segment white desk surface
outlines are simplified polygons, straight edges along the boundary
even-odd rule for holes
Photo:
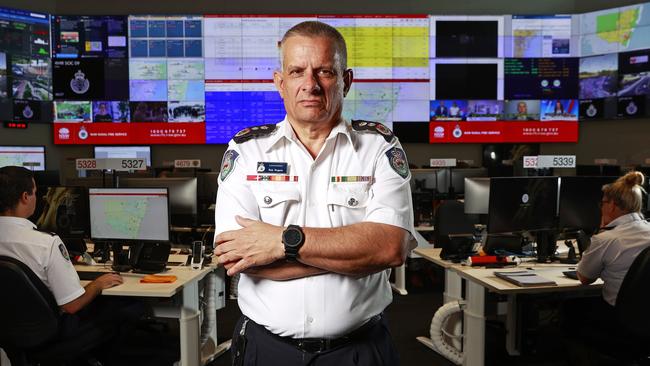
[[[461,277],[478,283],[487,288],[491,291],[504,294],[549,292],[564,291],[593,290],[601,288],[603,283],[600,279],[590,285],[582,285],[578,280],[574,280],[564,276],[562,272],[576,268],[576,265],[558,264],[539,264],[530,262],[522,264],[517,267],[500,268],[483,268],[460,266],[451,268]],[[496,271],[518,271],[531,269],[540,276],[556,282],[556,286],[539,286],[521,287],[497,277],[494,273]]]
[[[145,275],[139,274],[126,273],[122,274],[124,282],[120,285],[102,291],[102,295],[115,296],[159,297],[171,297],[180,291],[184,285],[191,281],[202,278],[208,273],[216,268],[213,264],[200,270],[194,270],[190,267],[182,266],[171,266],[169,270],[159,275],[173,275],[177,277],[176,281],[172,283],[165,283],[161,284],[155,283],[140,283],[140,279]],[[75,265],[76,271],[105,271],[108,273],[112,272],[110,264],[106,265],[96,265],[98,266]],[[81,281],[82,287],[91,281]]]
[[[454,266],[461,266],[461,264],[441,259],[440,254],[442,250],[441,248],[417,248],[412,250],[417,254],[445,269],[450,268]]]
[[[587,286],[582,284],[578,281],[564,276],[562,272],[576,268],[576,265],[561,264],[557,263],[543,264],[532,262],[526,262],[521,264],[517,267],[495,268],[471,267],[445,260],[440,258],[441,248],[416,248],[414,252],[441,267],[445,269],[450,269],[457,273],[460,277],[477,282],[494,292],[501,293],[533,293],[569,290],[573,291],[583,289],[588,290],[597,289],[602,287],[602,280],[598,280],[592,284]],[[541,286],[521,287],[499,278],[494,275],[494,271],[518,271],[531,268],[541,276],[556,282],[558,286]]]

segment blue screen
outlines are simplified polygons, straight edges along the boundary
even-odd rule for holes
[[[181,20],[167,20],[167,37],[183,37],[183,21]]]
[[[183,40],[167,40],[167,57],[183,57]]]
[[[130,26],[130,37],[147,37],[147,22],[144,20],[132,20],[129,22]]]
[[[185,37],[202,37],[201,21],[199,20],[186,20],[185,23]]]
[[[149,33],[149,37],[165,37],[165,30],[166,22],[163,20],[150,20],[148,23]]]
[[[185,49],[185,57],[202,57],[202,44],[201,40],[186,40],[184,41]]]
[[[149,41],[149,57],[166,57],[166,42],[163,40],[153,40]]]
[[[249,126],[281,122],[285,115],[284,104],[277,91],[270,91],[266,92],[206,92],[206,142],[210,144],[221,143],[226,143],[240,130]]]
[[[132,38],[131,43],[131,57],[147,57],[148,55],[148,42],[145,40],[133,40]]]

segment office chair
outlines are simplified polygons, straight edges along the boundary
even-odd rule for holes
[[[74,321],[74,315],[62,314],[51,292],[37,276],[24,264],[16,259],[0,255],[0,293],[4,295],[0,305],[0,346],[7,354],[12,366],[25,366],[43,362],[52,362],[65,363],[85,356],[94,348],[106,340],[107,333],[103,330],[80,327],[80,331],[73,335],[62,334],[62,321]]]
[[[451,248],[452,242],[449,235],[462,235],[471,238],[474,234],[475,228],[464,213],[464,204],[455,200],[445,200],[438,207],[434,219],[434,246],[444,249],[441,255],[454,255],[458,254],[456,249],[461,248]]]
[[[650,314],[647,309],[650,309],[650,295],[647,289],[650,282],[650,247],[647,247],[638,255],[629,269],[623,281],[616,300],[615,310],[618,321],[631,336],[628,340],[632,346],[626,355],[635,360],[640,361],[644,364],[650,364],[650,349],[647,344],[650,344]]]

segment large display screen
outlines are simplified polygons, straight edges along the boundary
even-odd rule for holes
[[[5,121],[42,122],[50,122],[52,115],[52,73],[49,15],[35,12],[0,7],[0,120]]]
[[[543,99],[566,98],[575,98],[578,94],[578,90],[579,58],[506,58],[504,64],[505,86],[505,99]]]
[[[622,53],[618,53],[618,65],[619,87],[618,96],[629,96],[646,95],[650,94],[650,50],[635,51]],[[616,57],[617,55],[613,54],[608,56]]]
[[[580,68],[579,66],[580,91],[579,95],[580,99],[604,98],[616,96],[618,89],[618,56],[615,54],[609,54],[605,55],[580,58]]]
[[[650,17],[648,3],[610,9],[587,13],[580,15],[581,56],[587,56],[600,54],[622,52],[650,48]]]
[[[520,58],[562,57],[578,56],[577,37],[572,34],[572,15],[513,15],[510,20],[510,27],[506,26],[506,30],[510,29],[512,33],[506,36],[505,49],[505,53],[506,57]]]
[[[127,33],[127,20],[125,16],[76,16],[52,16],[54,100],[54,122],[107,122],[118,122],[125,121],[124,113],[117,114],[113,110],[113,106],[129,102],[129,75]],[[99,119],[92,119],[96,114]],[[81,136],[89,136],[82,132]],[[91,139],[88,143],[94,143]],[[97,111],[92,110],[97,107]]]
[[[348,48],[348,66],[354,70],[355,80],[344,104],[344,117],[351,119],[377,120],[390,126],[395,122],[426,122],[428,118],[429,47],[428,32],[428,17],[419,15],[407,16],[386,15],[366,16],[331,15],[297,16],[246,16],[206,15],[204,21],[205,32],[206,116],[206,138],[208,143],[225,143],[238,131],[245,127],[256,124],[274,123],[283,119],[285,114],[284,105],[272,82],[273,72],[280,68],[278,43],[289,28],[305,20],[318,20],[336,27],[345,38]]]
[[[203,43],[203,18],[199,16],[129,16],[130,59],[129,66],[130,80],[131,122],[205,122],[205,101]]]
[[[393,129],[403,142],[564,142],[577,140],[577,113],[584,119],[645,116],[650,84],[650,18],[645,10],[646,3],[576,15],[501,15],[479,16],[373,15],[205,15],[179,16],[142,15],[126,16],[52,16],[54,58],[36,57],[41,51],[31,41],[28,53],[14,54],[16,46],[0,37],[0,98],[0,115],[7,119],[45,118],[54,111],[56,144],[225,144],[242,128],[281,121],[285,115],[284,104],[273,82],[273,73],[280,69],[279,40],[289,28],[305,20],[318,20],[336,27],[342,34],[348,46],[348,66],[354,70],[354,81],[343,105],[344,118],[380,121]],[[40,103],[55,98],[54,108],[43,108]],[[46,74],[53,73],[48,93]]]

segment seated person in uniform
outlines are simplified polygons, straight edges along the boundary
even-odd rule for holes
[[[32,172],[22,167],[8,166],[0,168],[0,251],[0,255],[15,258],[30,268],[51,291],[62,312],[72,314],[81,321],[67,321],[62,323],[61,335],[74,336],[75,330],[83,324],[85,327],[94,326],[108,334],[113,333],[119,325],[119,321],[134,317],[139,317],[142,313],[142,304],[123,299],[102,299],[101,305],[96,297],[104,290],[122,284],[123,280],[119,274],[110,273],[99,277],[83,288],[64,244],[57,235],[39,231],[31,221],[27,220],[34,212],[37,198],[36,187]]]
[[[615,305],[618,292],[627,271],[638,254],[650,244],[650,223],[646,222],[641,212],[642,202],[643,183],[644,177],[642,173],[634,171],[628,173],[614,182],[603,187],[603,198],[601,202],[601,232],[591,238],[591,244],[582,257],[577,270],[580,281],[584,284],[590,284],[600,277],[603,281],[603,300],[612,307]]]
[[[638,254],[650,244],[650,223],[646,222],[641,212],[644,175],[640,172],[632,171],[610,184],[603,186],[603,197],[601,201],[601,231],[592,237],[590,247],[584,252],[577,269],[578,278],[585,285],[593,283],[599,278],[603,279],[602,297],[594,301],[590,298],[580,299],[568,303],[567,308],[570,327],[567,331],[591,346],[597,348],[606,347],[607,339],[599,335],[621,334],[621,330],[617,323],[614,307],[620,287],[627,272]],[[585,364],[594,364],[594,352],[586,352],[580,357]],[[602,340],[604,344],[595,344]]]

